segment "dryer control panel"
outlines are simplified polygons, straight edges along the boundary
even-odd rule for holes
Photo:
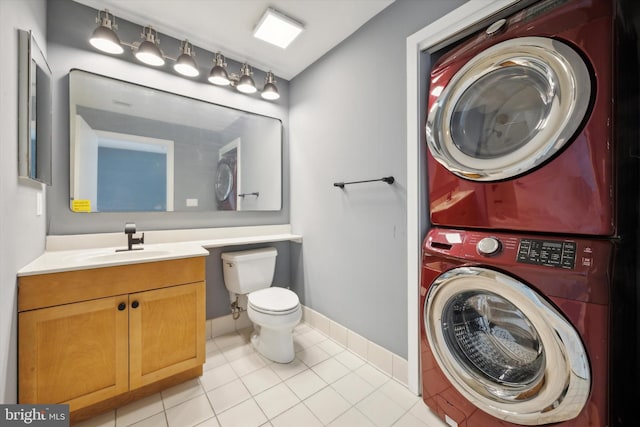
[[[517,258],[517,262],[540,265],[572,269],[575,267],[576,251],[576,243],[568,241],[536,240],[538,239],[521,239],[518,249]]]

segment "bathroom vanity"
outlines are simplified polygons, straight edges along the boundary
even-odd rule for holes
[[[30,275],[19,277],[19,403],[69,403],[72,420],[79,420],[202,374],[202,366],[205,360],[205,257],[193,257]]]
[[[18,336],[19,403],[69,404],[72,422],[78,421],[202,375],[202,366],[205,360],[206,317],[205,302],[205,261],[209,248],[283,241],[301,242],[302,236],[291,233],[290,225],[209,229],[146,231],[144,245],[135,250],[119,251],[127,247],[123,233],[110,233],[58,236],[48,236],[45,253],[18,272]]]

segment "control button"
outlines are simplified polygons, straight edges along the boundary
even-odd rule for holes
[[[487,237],[480,240],[477,245],[477,249],[478,253],[485,256],[489,256],[493,255],[497,253],[501,250],[501,244],[499,240],[495,238],[491,237]]]

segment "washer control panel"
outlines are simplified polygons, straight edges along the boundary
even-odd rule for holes
[[[493,237],[484,237],[477,243],[476,248],[479,254],[486,256],[491,256],[499,253],[502,247],[501,242],[497,238]]]
[[[521,239],[519,245],[517,255],[517,262],[531,264],[550,266],[555,267],[572,269],[575,267],[576,255],[576,243],[567,241],[535,240],[537,239]]]

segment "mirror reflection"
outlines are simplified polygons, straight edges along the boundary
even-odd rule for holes
[[[73,212],[193,211],[246,210],[281,210],[282,124],[278,120],[78,70],[71,70],[69,77],[70,103],[70,206]]]

